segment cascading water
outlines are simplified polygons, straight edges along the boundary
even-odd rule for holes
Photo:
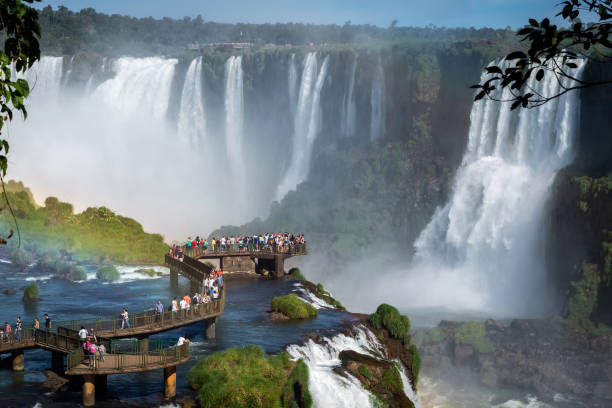
[[[165,117],[168,107],[172,80],[177,60],[156,57],[146,58],[138,58],[124,57],[114,61],[112,68],[116,76],[97,87],[93,94],[93,98],[98,99],[115,108],[119,114],[132,114],[136,106],[141,114],[151,115],[157,118]]]
[[[384,69],[380,55],[377,60],[377,64],[372,83],[371,96],[371,110],[370,133],[370,139],[373,141],[377,140],[383,136],[386,130],[386,116],[385,105],[386,91]]]
[[[293,147],[290,162],[278,187],[275,199],[280,200],[287,192],[292,190],[308,176],[313,143],[320,130],[321,120],[320,95],[326,78],[329,61],[329,55],[325,58],[319,70],[316,52],[307,54],[303,69],[294,124],[294,130]]]
[[[344,136],[355,136],[356,124],[356,108],[354,96],[354,92],[355,78],[357,66],[357,58],[356,56],[351,64],[348,83],[348,90],[345,94],[341,117],[341,131]]]
[[[292,53],[290,61],[288,79],[288,83],[289,101],[292,114],[295,116],[297,105],[297,85],[298,77],[296,63],[296,55]]]
[[[570,93],[551,101],[539,108],[510,113],[508,105],[489,100],[476,101],[472,106],[468,146],[461,166],[457,172],[451,197],[446,205],[438,209],[415,243],[416,253],[414,264],[403,281],[405,291],[401,294],[403,307],[442,307],[502,314],[544,314],[548,312],[542,228],[545,208],[550,186],[558,170],[570,163],[573,157],[573,136],[579,116],[579,101],[577,93]],[[561,89],[554,75],[548,75],[541,82],[531,79],[527,85],[541,95],[553,95]],[[583,67],[582,61],[574,75],[580,77]],[[480,81],[485,81],[489,75],[484,74]],[[509,96],[497,93],[496,98]]]
[[[195,145],[206,145],[206,124],[202,85],[202,56],[192,60],[187,71],[185,80],[181,96],[181,102],[177,127],[179,136]]]
[[[344,350],[350,350],[377,358],[377,354],[384,353],[384,349],[373,333],[362,326],[353,329],[350,336],[343,334],[338,334],[330,338],[325,336],[320,343],[316,343],[312,340],[308,340],[304,345],[289,345],[287,351],[293,360],[302,358],[309,368],[309,390],[313,398],[313,406],[317,408],[335,408],[344,407],[367,408],[376,406],[372,394],[363,387],[359,380],[347,373],[345,377],[338,374],[333,370],[341,364],[339,357],[340,352]],[[412,400],[416,407],[420,408],[420,403],[417,398]],[[409,384],[409,380],[405,376],[401,379]],[[408,396],[415,395],[410,389]]]
[[[227,156],[231,170],[236,176],[241,177],[244,175],[244,165],[242,149],[242,139],[244,115],[242,56],[231,56],[227,61],[225,67],[225,118],[226,148]]]
[[[33,96],[27,99],[27,105],[31,105],[41,99],[46,99],[55,100],[59,96],[63,74],[63,57],[44,57],[37,62],[26,72],[25,77],[29,84]]]

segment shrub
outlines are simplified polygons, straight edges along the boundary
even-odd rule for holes
[[[572,289],[572,294],[567,303],[567,318],[565,321],[566,326],[571,329],[581,331],[589,331],[593,330],[595,326],[591,320],[591,316],[597,305],[599,287],[601,282],[598,266],[596,264],[582,263],[581,274],[580,280],[571,283]]]
[[[470,345],[480,353],[488,353],[494,351],[494,346],[486,337],[485,327],[483,323],[475,322],[464,322],[459,325],[455,334],[455,341],[459,344]]]
[[[306,280],[305,276],[301,273],[300,269],[296,267],[290,269],[288,274],[293,278],[297,280]]]
[[[71,280],[72,281],[82,281],[87,280],[87,275],[86,270],[82,267],[70,264],[70,263],[59,261],[55,264],[56,275],[57,277]]]
[[[387,304],[380,304],[374,314],[370,315],[369,320],[373,327],[377,329],[387,329],[391,337],[402,341],[406,345],[411,341],[408,333],[410,329],[410,322],[408,317],[401,315],[395,307]]]
[[[272,311],[278,312],[282,313],[292,319],[296,319],[313,318],[317,316],[317,309],[304,301],[294,294],[288,294],[290,295],[276,297],[271,300],[271,307]]]
[[[322,284],[320,283],[319,282],[316,286],[317,290],[319,294],[324,295],[330,296],[329,292],[325,290]]]
[[[358,370],[358,371],[361,375],[367,379],[371,379],[372,378],[372,374],[368,366],[361,364],[363,365],[359,365]]]
[[[217,268],[213,263],[209,261],[205,261],[204,264],[208,266],[211,270],[215,270]]]
[[[188,384],[193,388],[198,390],[198,399],[202,408],[246,407],[279,408],[290,407],[311,407],[312,399],[307,391],[308,383],[308,368],[303,362],[298,362],[292,370],[292,365],[286,353],[270,357],[266,356],[262,347],[248,346],[231,348],[221,352],[213,354],[197,362],[187,375]],[[295,395],[295,389],[299,389],[299,395]],[[298,384],[297,388],[293,386]]]
[[[34,283],[25,287],[24,290],[23,300],[25,301],[34,300],[38,300],[39,298],[39,289],[38,284]]]
[[[97,279],[110,282],[118,280],[120,278],[120,274],[116,267],[111,265],[106,265],[98,268],[96,275]]]

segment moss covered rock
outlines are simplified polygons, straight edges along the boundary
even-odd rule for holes
[[[112,265],[106,265],[98,268],[96,274],[96,278],[100,280],[112,282],[117,280],[120,278],[120,274],[116,267]]]
[[[292,363],[286,353],[270,357],[266,355],[262,348],[255,346],[245,346],[228,349],[222,352],[213,354],[199,361],[189,372],[187,376],[188,384],[198,391],[198,400],[202,408],[247,407],[259,408],[312,407],[312,399],[308,390],[308,367],[302,362]]]
[[[303,281],[306,280],[305,276],[301,273],[300,269],[296,267],[292,268],[291,268],[288,273],[289,276],[294,279]]]
[[[23,301],[29,302],[32,301],[38,301],[40,300],[39,293],[39,288],[37,284],[33,283],[25,287],[24,290]]]
[[[271,311],[281,313],[292,319],[303,319],[316,317],[318,313],[317,309],[304,301],[294,294],[288,294],[290,295],[281,296],[273,298],[271,302]]]
[[[135,272],[140,274],[150,276],[148,277],[153,277],[157,276],[157,272],[154,269],[150,268],[140,268],[141,269],[137,269]]]

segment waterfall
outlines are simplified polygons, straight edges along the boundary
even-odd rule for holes
[[[232,172],[241,177],[244,175],[244,166],[242,150],[242,141],[244,108],[243,103],[243,83],[242,56],[230,56],[225,65],[225,113],[226,151]]]
[[[556,172],[570,163],[574,155],[573,140],[579,117],[579,94],[573,91],[538,108],[509,112],[509,105],[489,100],[474,101],[470,116],[469,140],[462,164],[457,172],[451,196],[447,204],[438,209],[415,243],[415,262],[404,281],[405,291],[401,296],[414,306],[470,309],[492,313],[547,313],[546,276],[543,227],[545,207]],[[542,95],[555,95],[561,88],[554,75],[548,74],[540,83],[532,77],[527,85]],[[580,77],[585,63],[581,63],[572,75]],[[497,92],[496,97],[507,97],[509,91]],[[486,72],[481,78],[481,82],[489,78]]]
[[[296,60],[295,53],[291,55],[289,70],[288,80],[289,102],[291,111],[295,118],[297,103],[297,85],[298,77],[296,64]]]
[[[373,141],[378,139],[383,136],[386,130],[386,123],[385,100],[386,93],[384,69],[382,63],[381,57],[379,55],[377,62],[375,73],[372,83],[371,96],[371,111],[370,134],[370,139]]]
[[[341,131],[344,136],[354,136],[356,128],[356,109],[354,95],[355,76],[357,67],[357,57],[355,57],[351,65],[348,80],[348,90],[343,97],[344,101],[341,114]]]
[[[30,97],[25,101],[28,106],[40,99],[45,99],[54,100],[58,98],[62,84],[63,66],[63,57],[41,57],[31,68],[26,71],[25,78],[28,82],[30,87],[31,93]],[[22,73],[17,76],[21,77]]]
[[[132,114],[137,106],[139,114],[146,115],[151,115],[157,118],[165,117],[168,107],[172,80],[177,60],[157,57],[141,58],[123,57],[113,62],[112,69],[115,74],[114,78],[108,80],[98,86],[93,93],[93,98],[98,99],[114,107],[119,114]]]
[[[74,63],[75,56],[71,56],[63,80],[63,87],[70,86],[70,81],[69,83],[72,74]]]
[[[293,147],[289,164],[277,189],[275,199],[280,200],[289,191],[295,189],[297,185],[305,180],[308,175],[313,144],[320,130],[321,113],[320,104],[320,94],[326,78],[329,61],[329,55],[324,60],[319,70],[316,52],[311,52],[306,57],[302,74],[294,125]]]
[[[203,101],[202,78],[202,56],[192,60],[187,71],[182,91],[179,115],[177,127],[179,136],[189,141],[194,144],[206,145],[206,122]]]
[[[352,350],[362,354],[378,358],[380,354],[384,354],[384,349],[373,333],[363,326],[352,329],[351,335],[339,334],[332,337],[323,337],[319,344],[310,339],[303,345],[289,345],[287,351],[293,360],[303,358],[309,369],[309,389],[313,398],[313,408],[333,408],[346,407],[365,408],[374,407],[372,394],[364,388],[358,379],[347,373],[345,377],[334,372],[334,368],[339,367],[341,363],[339,355],[342,350]],[[418,399],[413,400],[416,407],[420,408],[420,404]]]

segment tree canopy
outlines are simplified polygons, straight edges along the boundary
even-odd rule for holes
[[[511,52],[501,61],[486,68],[489,75],[483,82],[471,87],[480,90],[475,97],[475,101],[486,97],[505,102],[512,102],[511,109],[536,107],[574,90],[601,85],[612,84],[612,78],[595,82],[589,82],[581,79],[575,73],[581,59],[588,59],[606,63],[612,61],[612,43],[610,39],[612,24],[612,0],[567,0],[559,3],[561,10],[556,16],[560,17],[570,25],[564,28],[551,23],[549,17],[539,21],[530,18],[528,25],[520,29],[516,34],[527,45],[526,49]],[[559,91],[551,95],[539,94],[532,85],[534,80],[540,82],[546,75],[554,75],[560,86]],[[501,97],[499,90],[510,89],[510,97]],[[581,16],[587,21],[583,23]]]

